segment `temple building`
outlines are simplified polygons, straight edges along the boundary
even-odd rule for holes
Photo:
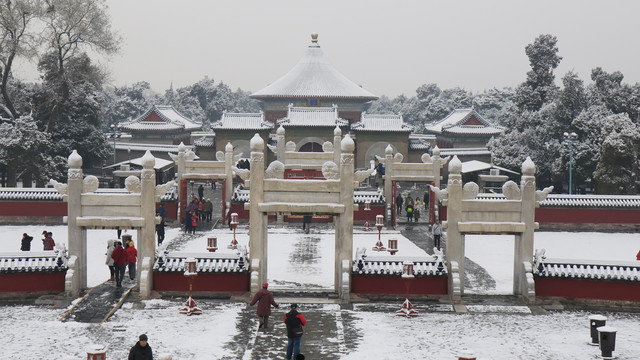
[[[436,142],[439,148],[480,148],[485,147],[488,142],[493,136],[497,136],[503,133],[505,129],[500,126],[495,126],[485,119],[471,107],[466,109],[455,109],[445,118],[425,127],[426,132],[436,135],[437,139]]]
[[[379,97],[371,93],[349,79],[332,66],[326,58],[318,42],[318,34],[312,34],[312,41],[303,57],[289,72],[266,87],[253,93],[251,97],[261,102],[265,115],[266,120],[274,123],[278,120],[288,115],[288,108],[291,104],[296,107],[331,107],[336,104],[338,111],[338,117],[352,123],[360,121],[361,113],[367,109],[373,101]]]
[[[124,122],[120,124],[122,130],[132,135],[131,141],[136,142],[160,144],[171,144],[176,145],[182,142],[186,144],[190,144],[192,132],[201,130],[202,124],[186,117],[171,106],[163,105],[152,105],[141,115],[135,119]]]

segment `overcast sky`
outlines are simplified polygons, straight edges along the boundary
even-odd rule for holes
[[[207,76],[226,83],[234,89],[257,91],[283,75],[298,62],[310,42],[310,33],[318,31],[320,45],[331,62],[339,71],[374,94],[394,97],[400,94],[413,96],[418,85],[435,82],[443,89],[459,86],[475,92],[494,87],[516,86],[524,80],[529,67],[524,48],[540,34],[547,33],[557,36],[562,61],[555,73],[557,82],[569,69],[577,72],[588,83],[591,69],[599,65],[609,72],[620,70],[625,76],[624,82],[637,83],[640,79],[640,1],[517,1],[456,1],[324,0],[320,1],[276,0],[242,1],[108,0],[113,27],[123,37],[121,54],[100,61],[111,71],[111,84],[119,86],[147,80],[155,91],[163,92],[173,82],[174,88],[189,85]]]

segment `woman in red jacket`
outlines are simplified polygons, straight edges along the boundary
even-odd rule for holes
[[[137,251],[138,250],[134,247],[134,243],[135,242],[131,241],[129,243],[129,247],[126,249],[128,265],[129,269],[129,275],[131,281],[135,280],[136,276]]]

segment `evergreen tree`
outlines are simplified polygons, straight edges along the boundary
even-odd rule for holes
[[[527,79],[524,83],[520,85],[516,91],[516,103],[521,110],[537,111],[546,103],[550,102],[553,98],[557,88],[554,82],[555,78],[553,72],[563,58],[558,55],[557,38],[554,36],[546,34],[537,37],[532,44],[526,46],[525,51],[530,63],[531,69],[527,74]]]

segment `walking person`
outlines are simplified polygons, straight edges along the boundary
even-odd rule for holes
[[[160,246],[162,243],[165,237],[165,221],[163,217],[161,221],[159,224],[156,224],[156,229],[158,245]]]
[[[167,210],[164,204],[160,204],[160,206],[157,211],[157,214],[164,220],[167,214]]]
[[[153,360],[152,350],[148,343],[148,338],[146,334],[139,335],[139,341],[131,348],[129,353],[128,360]]]
[[[115,248],[113,251],[111,256],[114,260],[115,272],[116,287],[122,287],[122,281],[124,277],[127,263],[127,254],[122,246],[122,244],[119,240],[115,244]]]
[[[189,234],[191,233],[192,219],[191,211],[187,211],[185,218],[183,222],[184,226],[185,234]]]
[[[407,205],[405,209],[407,216],[407,222],[412,222],[413,218],[413,203],[411,202],[407,202]]]
[[[130,280],[134,281],[136,278],[136,274],[137,254],[138,254],[137,250],[134,246],[134,242],[130,240],[129,245],[130,246],[126,249],[128,266],[129,272],[129,276]]]
[[[259,328],[268,328],[268,320],[271,313],[271,305],[278,309],[279,305],[275,301],[272,293],[267,289],[269,284],[265,281],[262,285],[262,289],[255,294],[251,302],[250,301],[250,306],[254,306],[258,302],[256,313],[259,319]]]
[[[195,214],[197,213],[193,213],[191,216],[191,233],[195,235],[198,224],[198,215]]]
[[[432,227],[432,231],[434,242],[434,246],[436,246],[438,250],[440,250],[441,244],[442,227],[441,224],[440,220],[436,220],[436,221]]]
[[[637,257],[637,260],[640,261],[640,251],[639,251],[636,257]]]
[[[52,233],[50,232],[46,232],[46,236],[45,239],[41,240],[43,241],[43,250],[46,251],[51,251],[54,249],[55,245],[55,243],[52,237]]]
[[[207,222],[210,223],[212,219],[213,204],[212,203],[210,199],[211,198],[207,198],[205,203],[204,206],[204,213],[205,215],[203,221],[205,218]]]
[[[413,212],[414,222],[418,223],[420,215],[420,211],[418,206],[416,206]]]
[[[199,201],[202,202],[203,200],[204,192],[204,188],[202,184],[200,184],[198,188]]]
[[[401,214],[402,206],[404,201],[402,195],[399,193],[396,198],[396,209],[397,215],[399,215]]]
[[[312,215],[304,215],[303,218],[303,230],[307,235],[310,231],[310,225],[312,221]]]
[[[115,269],[114,260],[111,256],[115,248],[115,240],[108,240],[107,243],[107,252],[105,253],[106,257],[105,264],[109,266],[108,267],[110,271],[110,277],[108,281],[114,281],[115,279]]]
[[[286,360],[293,360],[292,356],[297,357],[300,353],[300,346],[301,338],[303,335],[303,326],[306,325],[306,320],[302,314],[297,311],[298,305],[294,303],[291,306],[291,311],[285,315],[284,319],[287,329],[288,344],[287,345]]]
[[[428,206],[430,198],[430,192],[429,188],[428,188],[423,197],[423,201],[425,206],[425,210],[428,210]]]
[[[31,242],[33,239],[33,237],[28,235],[27,233],[23,233],[23,236],[21,242],[21,246],[20,250],[23,251],[30,251],[31,243]]]

